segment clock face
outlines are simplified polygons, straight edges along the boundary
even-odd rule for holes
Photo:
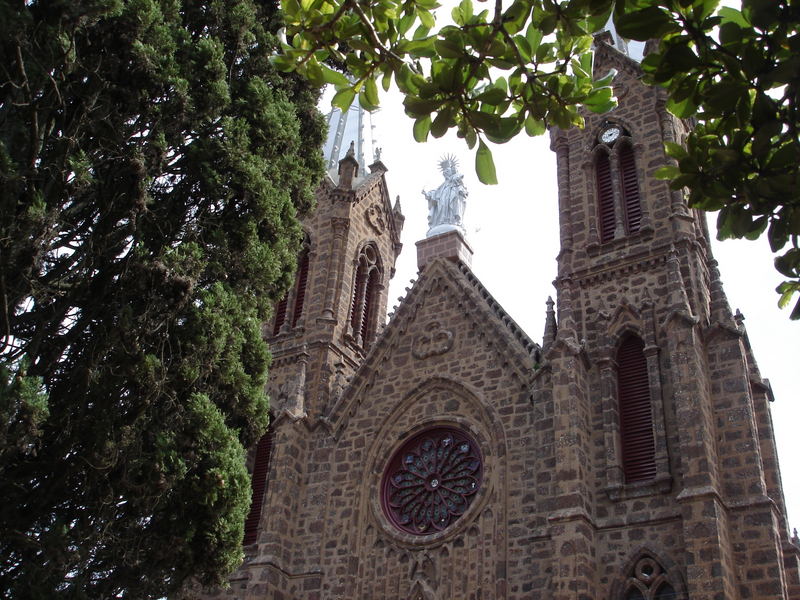
[[[619,136],[621,132],[618,126],[610,126],[603,131],[600,136],[600,140],[604,143],[610,143],[616,140]]]

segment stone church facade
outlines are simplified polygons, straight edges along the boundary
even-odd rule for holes
[[[205,590],[199,597],[241,599],[494,599],[727,600],[799,598],[798,548],[789,537],[769,407],[772,392],[756,366],[740,316],[730,311],[711,252],[705,220],[651,172],[665,161],[663,141],[683,142],[688,125],[666,113],[664,92],[640,84],[638,64],[598,38],[595,68],[602,74],[615,67],[619,107],[607,115],[588,115],[585,130],[551,131],[552,148],[557,155],[561,244],[556,281],[557,309],[548,301],[543,340],[534,341],[508,316],[469,269],[470,247],[456,230],[417,242],[419,276],[386,325],[387,286],[399,253],[403,219],[398,202],[392,206],[380,160],[366,173],[351,152],[318,190],[318,209],[304,224],[307,235],[296,284],[265,329],[272,349],[270,430],[249,456],[254,475],[254,504],[246,526],[245,561],[225,590]]]

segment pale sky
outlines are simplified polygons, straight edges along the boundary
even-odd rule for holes
[[[557,189],[555,178],[555,156],[549,149],[549,136],[531,139],[523,135],[503,146],[492,146],[500,184],[486,187],[478,182],[474,172],[474,154],[454,135],[420,144],[412,141],[412,120],[404,115],[398,93],[382,98],[382,110],[374,116],[376,145],[384,150],[381,159],[388,168],[387,183],[393,199],[399,194],[406,219],[402,239],[404,246],[389,293],[389,310],[417,275],[415,242],[423,238],[427,228],[427,204],[420,191],[433,189],[442,181],[437,162],[446,153],[456,154],[470,194],[465,215],[468,241],[474,251],[472,269],[488,290],[531,338],[541,344],[547,296],[556,297],[552,282],[555,277],[558,240]],[[719,262],[723,283],[732,308],[741,310],[762,376],[771,380],[776,400],[771,409],[778,443],[790,527],[800,525],[800,472],[793,463],[800,450],[800,434],[795,431],[800,409],[796,392],[800,387],[800,365],[797,358],[800,323],[789,321],[787,310],[778,310],[775,289],[781,278],[774,269],[766,240],[715,242],[714,253]],[[710,216],[710,230],[715,233],[714,216]]]

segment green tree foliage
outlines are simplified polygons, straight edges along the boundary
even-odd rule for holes
[[[766,230],[773,250],[782,252],[774,264],[787,279],[778,289],[784,306],[800,288],[800,137],[798,133],[798,94],[800,83],[800,7],[795,0],[744,0],[740,9],[718,8],[719,0],[520,0],[504,3],[499,0],[479,12],[471,0],[463,0],[449,12],[452,22],[438,28],[433,10],[439,7],[435,0],[281,0],[289,28],[282,55],[274,63],[281,69],[298,71],[317,84],[328,82],[338,89],[332,103],[346,108],[356,97],[367,110],[378,105],[378,81],[387,91],[393,81],[404,94],[406,113],[414,119],[414,138],[439,137],[452,127],[476,152],[476,172],[483,183],[494,183],[494,166],[485,139],[499,144],[521,133],[540,136],[551,124],[562,128],[583,125],[579,105],[600,113],[614,106],[608,78],[592,82],[591,33],[600,29],[612,14],[619,33],[632,40],[657,40],[642,66],[648,83],[665,87],[670,95],[669,107],[677,117],[698,119],[685,149],[672,145],[667,151],[676,160],[656,175],[671,180],[675,189],[687,188],[691,206],[719,211],[718,237],[757,237]],[[327,64],[344,64],[354,79],[350,82]],[[791,316],[800,319],[800,301]]]
[[[165,596],[192,576],[204,583],[220,582],[238,564],[250,489],[243,453],[266,428],[267,400],[264,387],[269,356],[260,332],[273,304],[290,283],[301,236],[298,215],[310,208],[322,167],[320,152],[323,126],[315,107],[318,93],[298,76],[276,72],[269,59],[277,44],[278,15],[274,3],[255,0],[69,0],[1,0],[0,11],[0,481],[0,596],[24,598],[140,598]]]

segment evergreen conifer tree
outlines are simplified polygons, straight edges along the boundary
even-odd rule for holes
[[[269,356],[260,330],[274,303],[290,283],[301,236],[298,216],[310,208],[322,165],[318,149],[324,129],[315,107],[317,91],[295,75],[277,72],[270,64],[279,24],[276,4],[259,0],[69,0],[1,0],[0,9],[0,449],[0,596],[24,598],[164,597],[191,577],[206,583],[220,582],[240,561],[243,521],[250,502],[244,451],[266,428],[267,402],[264,387]]]

